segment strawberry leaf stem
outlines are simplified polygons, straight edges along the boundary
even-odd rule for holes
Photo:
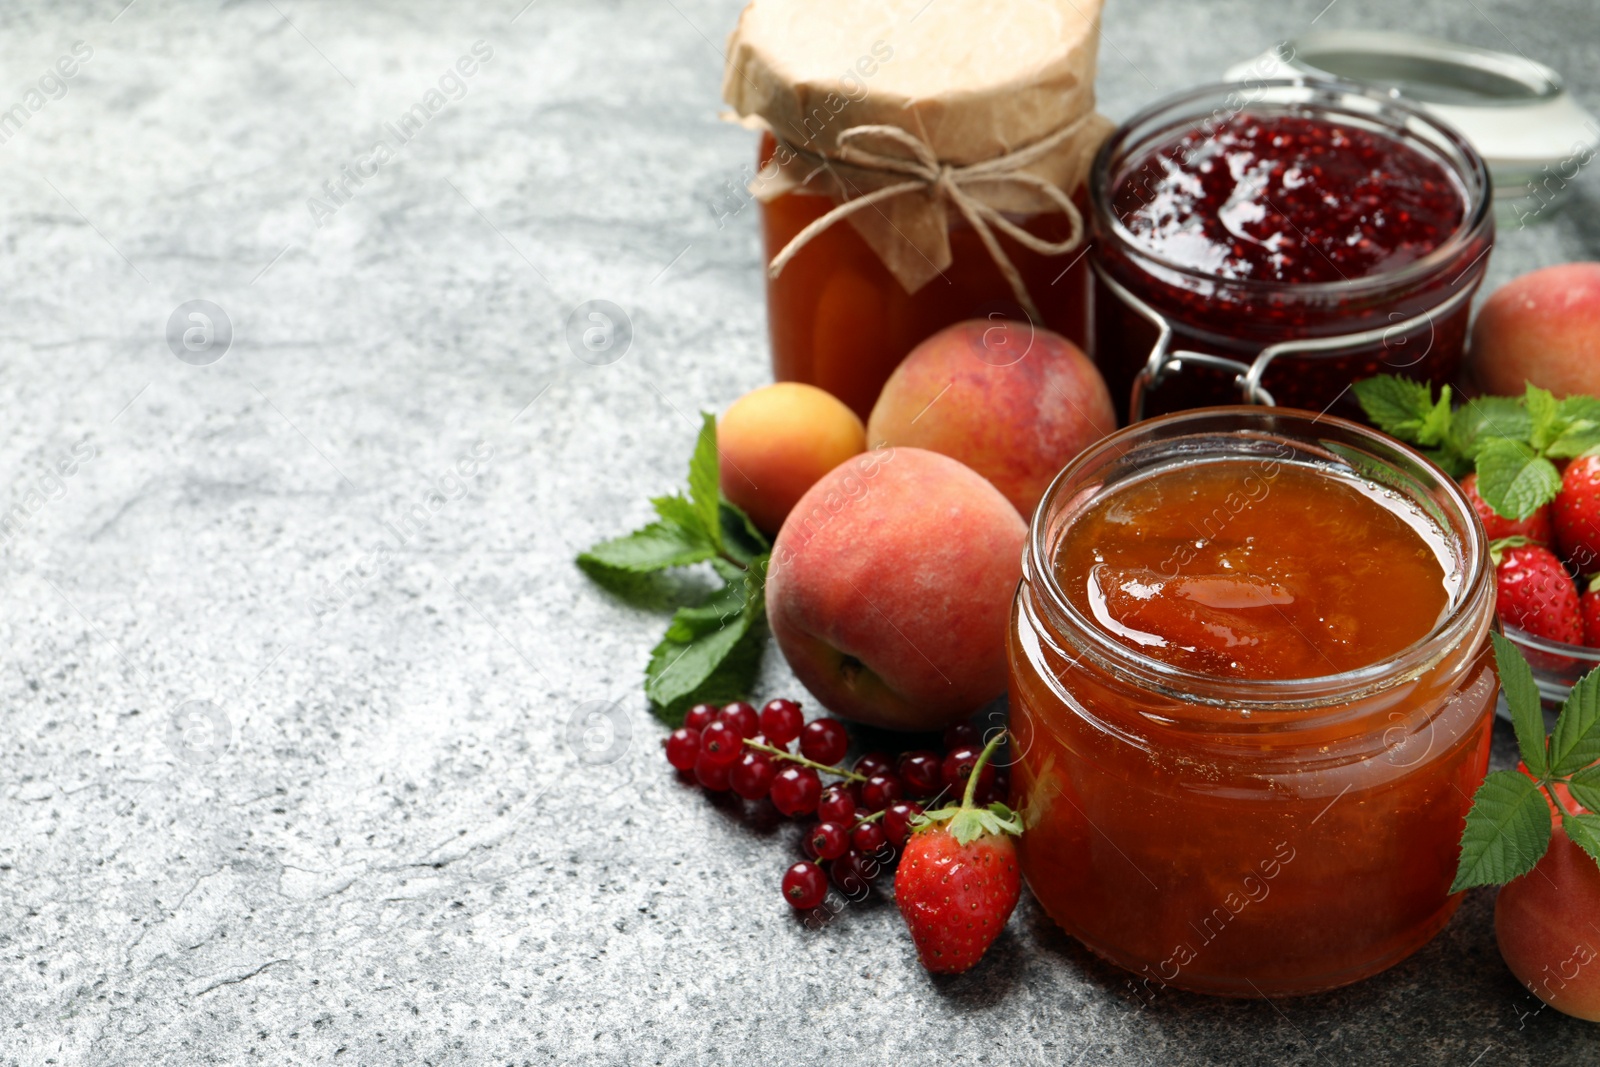
[[[973,808],[977,788],[981,773],[995,751],[1007,736],[1006,731],[1002,728],[990,739],[974,764],[969,776],[961,805],[963,809]]]

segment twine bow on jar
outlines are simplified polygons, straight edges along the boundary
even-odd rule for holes
[[[995,233],[997,229],[1024,247],[1045,256],[1061,255],[1075,250],[1083,240],[1083,219],[1077,207],[1058,185],[1024,169],[1061,147],[1095,116],[1086,114],[1052,134],[1014,152],[960,167],[941,162],[926,143],[900,126],[863,124],[841,132],[837,141],[837,155],[830,157],[788,146],[797,155],[827,170],[836,162],[870,172],[906,175],[904,180],[847,199],[799,231],[772,260],[768,268],[769,277],[776,279],[786,266],[815,236],[855,213],[892,198],[916,192],[933,192],[956,208],[976,232],[1022,308],[1036,322],[1042,318],[1015,265],[1000,244]],[[1043,196],[1053,209],[1068,218],[1070,235],[1062,241],[1047,241],[1027,231],[970,190],[977,186],[1007,185],[1024,187]],[[895,154],[871,150],[860,143],[874,137],[893,142],[910,154]]]

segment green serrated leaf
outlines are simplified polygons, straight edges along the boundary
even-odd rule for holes
[[[1559,403],[1558,411],[1561,417],[1572,422],[1585,421],[1600,424],[1600,399],[1594,396],[1578,394],[1564,398]]]
[[[720,517],[719,466],[716,419],[714,415],[707,413],[702,416],[702,426],[690,461],[688,474],[689,498],[700,523],[718,549],[722,548],[723,529]]]
[[[1542,778],[1549,774],[1545,727],[1539,692],[1530,667],[1520,650],[1509,640],[1499,633],[1491,633],[1497,670],[1510,712],[1517,740],[1524,762],[1534,775]]]
[[[1542,453],[1564,427],[1559,403],[1550,392],[1528,382],[1524,398],[1524,406],[1529,415],[1531,424],[1528,442],[1535,451]]]
[[[1600,759],[1600,668],[1589,672],[1573,686],[1562,708],[1549,742],[1549,756],[1551,771],[1556,776],[1572,775]]]
[[[1567,783],[1572,796],[1581,806],[1595,813],[1600,813],[1600,764],[1595,764],[1573,775]]]
[[[1600,814],[1589,814],[1575,815],[1566,812],[1562,817],[1562,826],[1568,837],[1600,865]]]
[[[1450,891],[1455,892],[1478,885],[1503,884],[1529,871],[1546,852],[1552,831],[1550,809],[1537,782],[1518,771],[1499,771],[1489,774],[1475,795],[1463,832],[1458,870]]]
[[[1465,457],[1474,457],[1481,446],[1489,440],[1502,439],[1526,442],[1531,428],[1531,420],[1520,398],[1486,396],[1468,399],[1453,415],[1451,439],[1453,447]]]
[[[680,494],[671,494],[650,499],[651,503],[661,520],[668,524],[676,526],[691,534],[700,537],[709,544],[710,538],[705,533],[699,515],[694,506],[688,499]]]
[[[1514,519],[1525,519],[1553,499],[1561,487],[1561,476],[1552,463],[1537,454],[1526,444],[1505,439],[1498,439],[1484,444],[1477,453],[1476,466],[1478,492],[1494,511],[1501,516]]]
[[[1588,420],[1577,420],[1565,428],[1543,451],[1546,456],[1552,458],[1575,458],[1600,447],[1600,425]]]
[[[644,573],[701,562],[714,555],[714,549],[708,542],[676,526],[658,522],[650,524],[625,536],[601,542],[577,557],[578,564],[594,577],[596,571],[618,570],[636,573]]]
[[[1423,416],[1416,434],[1417,443],[1425,447],[1438,447],[1448,442],[1452,425],[1451,393],[1450,386],[1442,386],[1440,397]]]
[[[674,614],[666,633],[666,638],[683,644],[727,626],[744,610],[747,592],[742,581],[725,584],[698,605],[678,609]]]
[[[752,522],[744,512],[725,498],[720,498],[719,514],[724,550],[737,561],[747,565],[753,560],[769,552],[772,544]]]
[[[1426,417],[1435,410],[1431,387],[1427,384],[1392,375],[1379,375],[1355,382],[1354,392],[1368,418],[1383,431],[1408,442],[1419,443],[1418,434]]]
[[[742,614],[728,625],[683,643],[665,638],[653,649],[646,675],[646,691],[657,717],[670,725],[680,725],[686,708],[700,702],[723,703],[746,697],[755,682],[765,641],[764,635],[759,627],[750,624],[748,615]]]

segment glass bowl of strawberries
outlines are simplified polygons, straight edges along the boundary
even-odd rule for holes
[[[1385,374],[1355,383],[1357,395],[1370,420],[1387,433],[1418,446],[1445,471],[1456,476],[1483,523],[1496,573],[1498,618],[1505,634],[1529,661],[1544,702],[1560,705],[1578,679],[1600,665],[1600,399],[1582,394],[1560,398],[1529,383],[1522,397],[1486,396],[1467,398],[1455,407],[1448,385],[1435,396],[1431,385]]]

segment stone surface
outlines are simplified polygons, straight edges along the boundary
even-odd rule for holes
[[[982,968],[954,981],[924,975],[887,900],[850,908],[820,932],[796,924],[775,893],[794,830],[752,822],[679,786],[664,770],[638,682],[662,618],[604,597],[570,565],[575,550],[646,517],[645,497],[679,482],[698,409],[716,409],[768,377],[755,216],[737,197],[755,149],[750,134],[718,121],[719,50],[738,0],[511,0],[479,4],[248,2],[99,1],[0,11],[0,103],[10,106],[81,39],[93,55],[0,149],[0,398],[0,506],[24,508],[4,538],[0,636],[0,1064],[427,1063],[1594,1064],[1600,1031],[1535,1007],[1497,960],[1488,892],[1474,892],[1444,934],[1412,960],[1351,990],[1292,1002],[1226,1002],[1168,993],[1141,1010],[1116,975],[1054,929],[1027,900]],[[1101,79],[1103,108],[1116,118],[1308,26],[1400,26],[1523,51],[1563,69],[1588,107],[1600,109],[1593,45],[1600,21],[1591,2],[1109,2]],[[373,144],[480,40],[493,53],[434,116],[318,227],[306,203],[347,165],[369,170]],[[1600,255],[1600,192],[1585,173],[1574,209],[1548,227],[1503,235],[1490,284],[1537,265]],[[631,349],[604,366],[579,361],[564,339],[569,311],[591,298],[614,301],[632,321]],[[210,299],[232,324],[231,348],[204,367],[177,360],[166,338],[175,307]],[[620,706],[615,742],[580,729],[594,701]],[[768,656],[762,695],[794,688],[781,662]]]

